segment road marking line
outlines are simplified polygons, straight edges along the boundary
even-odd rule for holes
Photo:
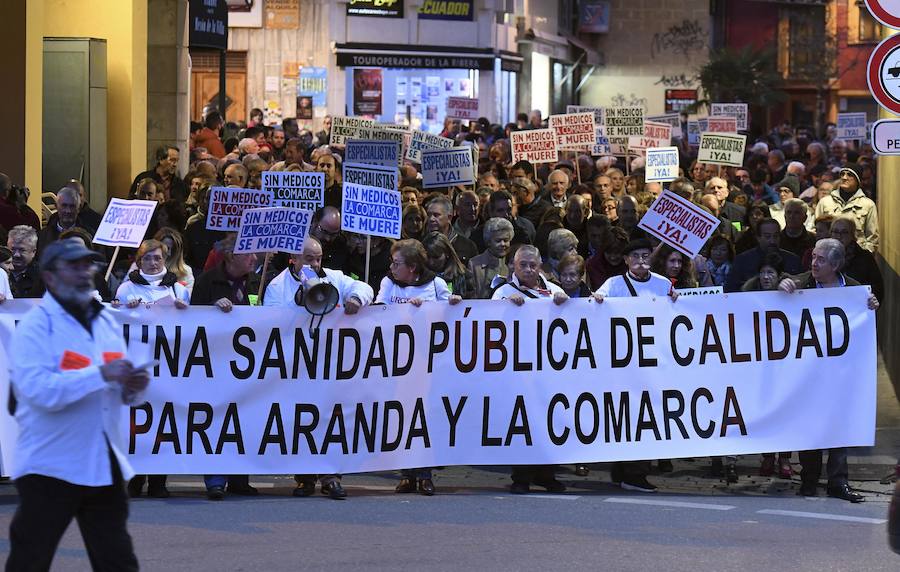
[[[805,518],[851,522],[871,524],[884,524],[888,520],[882,519],[822,513],[818,513],[799,511],[769,509],[755,511],[759,514],[764,514]]]
[[[727,511],[737,508],[735,506],[715,504],[686,502],[679,501],[654,500],[623,497],[612,497],[604,500],[603,502],[607,502],[625,504],[634,504],[658,506],[681,508],[687,508],[708,510]]]
[[[519,495],[527,498],[550,499],[555,500],[567,500],[571,501],[580,499],[582,496],[562,495],[531,493],[524,495]]]
[[[169,487],[190,488],[205,488],[205,485],[203,481],[198,481],[194,482],[190,481],[167,481],[166,485]],[[267,482],[251,482],[251,485],[257,488],[262,488],[266,489],[276,487],[275,483]]]

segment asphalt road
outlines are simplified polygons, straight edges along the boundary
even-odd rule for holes
[[[320,495],[308,498],[291,498],[292,481],[286,477],[260,477],[252,481],[261,489],[260,497],[230,497],[222,502],[207,502],[198,478],[172,477],[170,487],[176,495],[167,500],[141,499],[133,500],[130,528],[143,569],[168,571],[311,570],[456,570],[460,569],[515,570],[600,569],[609,570],[899,570],[900,558],[887,549],[885,522],[889,487],[873,482],[854,484],[867,492],[867,502],[857,505],[829,498],[803,499],[794,494],[798,483],[752,477],[756,459],[742,458],[740,484],[731,486],[704,476],[699,463],[676,462],[676,473],[652,478],[662,488],[658,494],[627,493],[608,484],[608,474],[600,465],[587,477],[576,477],[567,469],[559,476],[571,487],[566,493],[517,496],[506,492],[507,476],[502,468],[454,468],[437,473],[438,496],[395,495],[396,476],[388,473],[344,477],[349,499],[337,502]],[[86,570],[89,563],[76,527],[70,527],[57,554],[54,570]],[[16,504],[11,485],[0,488],[0,554],[8,553],[8,525]]]
[[[729,485],[707,474],[708,459],[675,460],[675,473],[650,477],[660,488],[657,494],[628,493],[609,484],[608,465],[595,465],[588,477],[575,477],[570,466],[560,468],[559,477],[570,489],[556,496],[538,491],[522,496],[508,494],[509,474],[506,467],[455,467],[436,471],[437,496],[395,495],[396,473],[349,475],[343,479],[350,498],[338,502],[322,496],[292,498],[293,479],[288,476],[253,477],[251,481],[261,491],[258,497],[230,497],[221,502],[206,501],[200,477],[174,476],[169,479],[172,499],[133,499],[129,526],[143,570],[168,572],[318,570],[580,570],[699,571],[899,571],[900,557],[887,548],[885,522],[891,486],[880,481],[890,473],[900,451],[900,407],[883,367],[879,367],[876,446],[851,450],[850,483],[866,495],[866,502],[856,505],[823,496],[807,500],[795,495],[800,482],[758,477],[759,457],[739,457],[739,484]],[[73,523],[59,547],[53,570],[88,571],[89,563],[77,528]],[[8,527],[17,502],[14,486],[0,483],[0,561],[9,553]]]

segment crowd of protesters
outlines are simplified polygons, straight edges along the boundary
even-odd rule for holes
[[[701,254],[693,259],[645,234],[637,225],[663,186],[644,182],[643,159],[570,153],[560,162],[536,165],[511,159],[509,132],[546,126],[539,112],[520,114],[516,123],[496,125],[483,118],[466,126],[449,119],[441,135],[479,150],[478,180],[474,188],[423,189],[416,164],[407,161],[401,168],[402,236],[398,241],[372,237],[368,281],[365,277],[365,237],[341,231],[341,149],[329,146],[330,118],[319,133],[299,128],[295,119],[267,127],[255,109],[246,128],[224,123],[215,110],[191,127],[189,170],[183,178],[177,173],[180,157],[176,147],[160,147],[150,168],[136,176],[127,197],[159,202],[142,245],[134,251],[123,249],[108,280],[96,272],[94,296],[100,301],[128,307],[165,302],[184,309],[192,305],[213,305],[227,313],[236,305],[291,305],[305,266],[337,287],[343,312],[354,313],[366,305],[494,299],[521,305],[532,299],[549,298],[559,305],[572,297],[677,296],[676,289],[717,286],[728,292],[797,289],[861,284],[871,286],[870,308],[876,309],[885,289],[875,257],[879,243],[875,180],[876,162],[871,148],[836,139],[833,124],[821,135],[787,125],[748,142],[744,165],[737,168],[697,163],[696,151],[679,138],[683,175],[665,186],[712,213],[721,223]],[[326,205],[316,213],[302,254],[274,254],[266,266],[261,255],[234,253],[235,235],[206,229],[210,189],[215,186],[259,188],[263,170],[324,172]],[[55,193],[54,213],[44,223],[27,205],[28,190],[0,174],[0,262],[0,299],[41,297],[45,290],[37,263],[40,252],[57,240],[76,240],[109,258],[109,250],[90,243],[101,217],[87,204],[84,188],[74,180]],[[516,467],[511,492],[528,493],[532,484],[554,492],[566,490],[550,466]],[[612,469],[613,481],[630,490],[653,492],[650,461],[616,463]],[[846,450],[829,452],[827,494],[854,502],[863,499],[847,485]],[[257,494],[245,476],[205,476],[209,499]],[[336,499],[346,497],[339,475],[297,475],[296,497],[312,495],[318,480],[322,493]],[[823,461],[820,452],[800,452],[802,495],[815,495]],[[404,470],[396,492],[435,493],[431,467]],[[759,474],[790,479],[793,473],[790,452],[762,455]],[[734,457],[712,460],[712,472],[731,483],[738,481]],[[168,497],[165,476],[149,476],[148,495]],[[132,496],[142,495],[145,477],[134,477],[128,488]],[[658,472],[673,471],[671,459],[657,460]],[[589,475],[590,467],[577,464],[576,474]]]

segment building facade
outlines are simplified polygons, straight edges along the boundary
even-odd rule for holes
[[[770,46],[776,48],[778,69],[783,79],[787,98],[781,105],[758,110],[753,115],[763,117],[765,127],[770,128],[784,121],[797,125],[816,126],[821,132],[826,122],[835,122],[838,112],[867,112],[869,123],[877,118],[877,108],[868,91],[865,74],[868,57],[881,38],[882,27],[869,13],[862,0],[732,0],[716,4],[715,21],[721,48],[741,49],[748,46],[759,48]]]

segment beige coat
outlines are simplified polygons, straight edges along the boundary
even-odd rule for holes
[[[816,206],[815,217],[817,218],[823,215],[830,214],[834,216],[843,216],[848,215],[854,218],[859,236],[858,241],[861,247],[873,253],[877,252],[879,241],[879,233],[877,211],[875,203],[865,195],[863,191],[859,190],[845,203],[840,194],[839,190],[835,189],[828,195],[822,198]]]

